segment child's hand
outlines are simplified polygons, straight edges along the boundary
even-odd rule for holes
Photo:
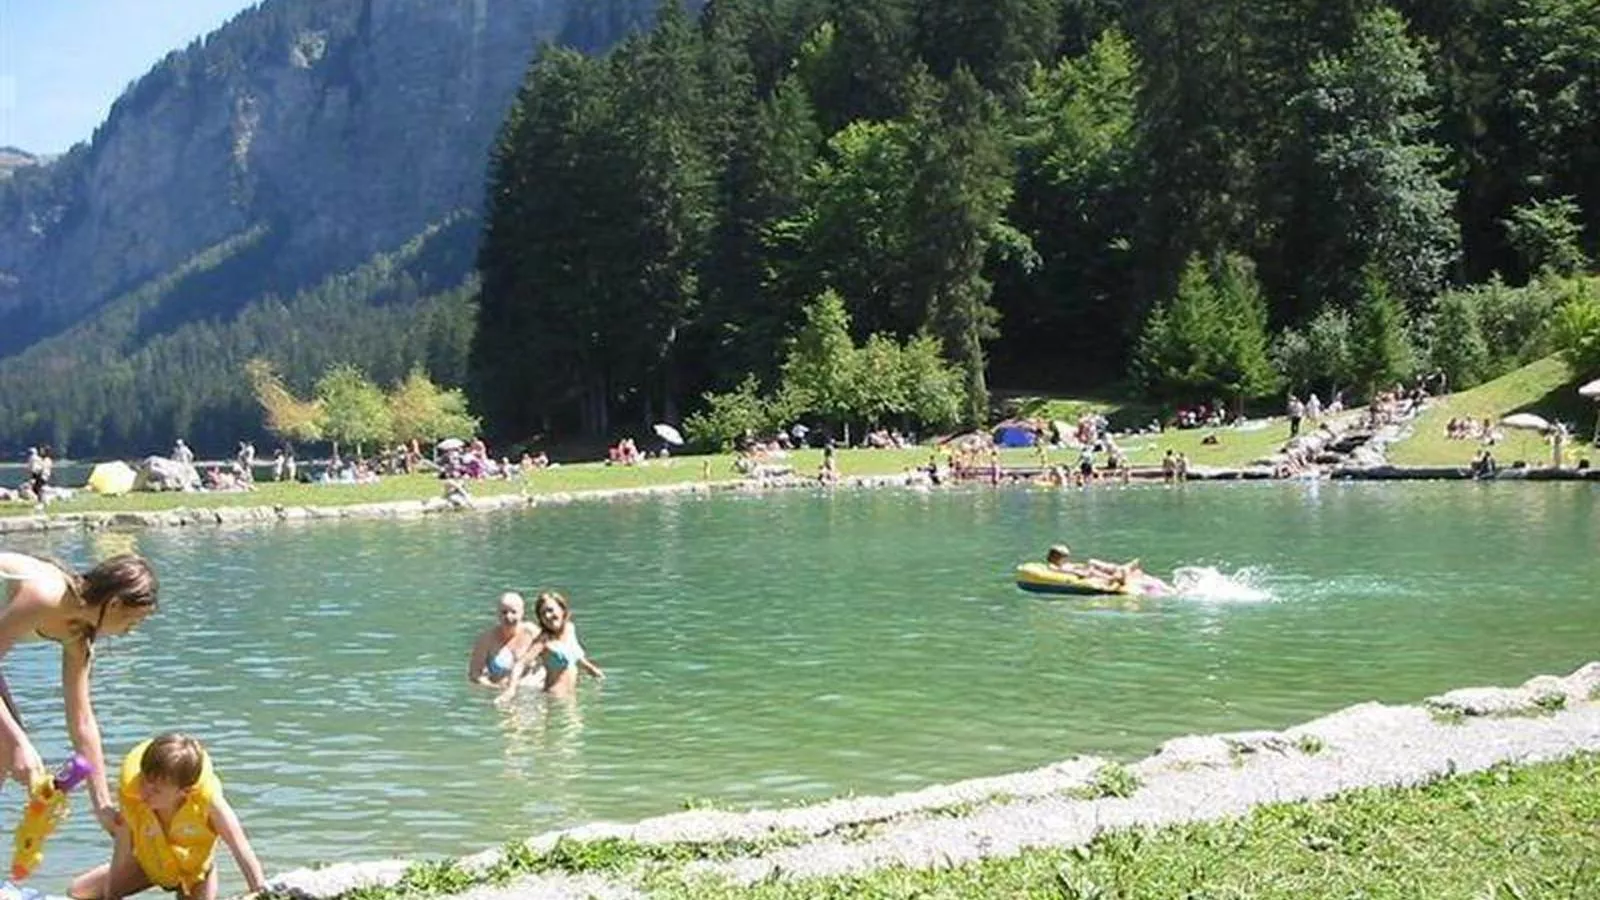
[[[104,806],[96,807],[94,813],[101,826],[107,833],[115,835],[124,827],[125,823],[120,811],[116,806],[108,804]]]

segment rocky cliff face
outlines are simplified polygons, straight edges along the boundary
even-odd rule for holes
[[[346,267],[401,242],[454,211],[479,207],[489,149],[539,40],[559,32],[569,0],[266,0],[205,39],[167,57],[121,97],[92,140],[46,166],[31,167],[0,183],[0,316],[20,327],[0,330],[0,356],[75,321],[120,292],[171,269],[202,249],[261,225],[270,231],[270,256],[257,263],[283,279],[301,280]],[[233,306],[249,298],[225,298]]]
[[[15,170],[37,165],[40,161],[35,155],[14,147],[6,146],[0,148],[0,180],[9,177]]]

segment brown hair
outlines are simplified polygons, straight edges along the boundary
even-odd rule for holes
[[[82,603],[90,607],[101,607],[117,599],[129,607],[156,607],[158,598],[159,582],[153,569],[144,558],[131,554],[120,554],[107,559],[79,575],[68,574],[69,587]]]
[[[1070,549],[1065,544],[1057,544],[1049,548],[1047,552],[1046,559],[1047,563],[1054,563],[1070,558]]]
[[[570,622],[571,612],[569,601],[560,592],[550,591],[546,591],[538,593],[534,607],[534,618],[538,622],[541,632],[545,634],[550,634],[546,628],[542,619],[538,615],[538,610],[547,600],[555,603],[562,609],[565,619]],[[555,638],[560,635],[550,635]]]
[[[158,736],[149,743],[140,759],[140,775],[148,781],[161,781],[185,790],[200,781],[205,760],[205,752],[199,741],[185,734],[169,733]]]

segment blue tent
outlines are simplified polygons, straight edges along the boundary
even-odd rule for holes
[[[1005,447],[1029,447],[1034,445],[1036,441],[1036,436],[1033,430],[1026,426],[1010,424],[1004,424],[996,427],[993,437],[996,444]]]

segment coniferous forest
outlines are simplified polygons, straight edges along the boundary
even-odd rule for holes
[[[650,0],[590,0],[575,7],[561,41],[538,52],[490,158],[460,161],[486,176],[488,201],[349,272],[310,280],[271,266],[275,224],[247,230],[110,302],[93,317],[0,361],[0,435],[9,450],[39,442],[76,456],[163,451],[177,435],[221,452],[264,431],[244,365],[262,358],[302,393],[331,366],[350,363],[387,386],[421,365],[438,384],[465,387],[490,436],[504,443],[612,437],[661,421],[699,423],[707,440],[782,417],[950,428],[985,416],[991,389],[1113,390],[1171,405],[1223,397],[1277,412],[1285,391],[1345,391],[1354,400],[1391,379],[1441,370],[1454,388],[1472,385],[1557,348],[1575,349],[1588,378],[1600,371],[1600,291],[1590,273],[1600,245],[1600,0],[1205,0],[720,0],[650,9]],[[50,206],[42,170],[21,170],[0,187],[0,202]]]
[[[1421,371],[1446,371],[1455,387],[1486,379],[1551,349],[1550,319],[1583,295],[1600,225],[1600,0],[1459,0],[1442,4],[1309,0],[711,0],[696,17],[668,0],[651,30],[636,33],[602,56],[547,46],[535,61],[490,162],[479,316],[469,368],[476,408],[501,435],[607,433],[743,397],[788,395],[794,336],[816,321],[818,297],[842,297],[852,340],[933,338],[960,379],[959,421],[981,418],[990,385],[1060,389],[1121,384],[1157,399],[1263,398],[1283,390],[1366,390]]]

